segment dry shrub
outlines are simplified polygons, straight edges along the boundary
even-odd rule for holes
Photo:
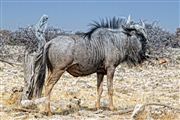
[[[165,30],[161,27],[154,23],[149,23],[145,25],[147,26],[146,27],[148,36],[148,42],[149,52],[148,54],[152,55],[150,56],[159,57],[167,57],[165,53],[168,47],[169,48],[180,48],[180,40],[178,40],[176,35],[175,34]]]

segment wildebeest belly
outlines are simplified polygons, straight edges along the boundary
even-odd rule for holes
[[[74,76],[74,77],[83,76],[89,75],[93,73],[97,72],[97,66],[90,66],[92,67],[86,66],[86,67],[81,65],[77,63],[78,64],[74,64],[69,67],[68,66],[67,72]]]

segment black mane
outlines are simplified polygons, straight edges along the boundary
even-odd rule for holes
[[[88,37],[86,38],[91,39],[91,36],[93,32],[94,32],[99,28],[106,28],[117,29],[121,27],[121,25],[124,25],[125,23],[125,19],[122,19],[121,17],[121,19],[114,17],[112,19],[108,18],[110,19],[106,18],[107,19],[101,19],[100,22],[94,21],[92,21],[94,22],[89,24],[91,27],[89,31],[85,33],[84,32],[84,37]]]

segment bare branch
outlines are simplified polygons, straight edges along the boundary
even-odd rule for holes
[[[23,65],[19,63],[11,62],[6,60],[0,59],[0,61],[8,64],[12,66],[16,65],[17,66],[21,66]]]

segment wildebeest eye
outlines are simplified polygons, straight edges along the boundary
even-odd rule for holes
[[[130,34],[131,36],[136,34],[136,31],[132,30],[134,31],[130,31]]]

